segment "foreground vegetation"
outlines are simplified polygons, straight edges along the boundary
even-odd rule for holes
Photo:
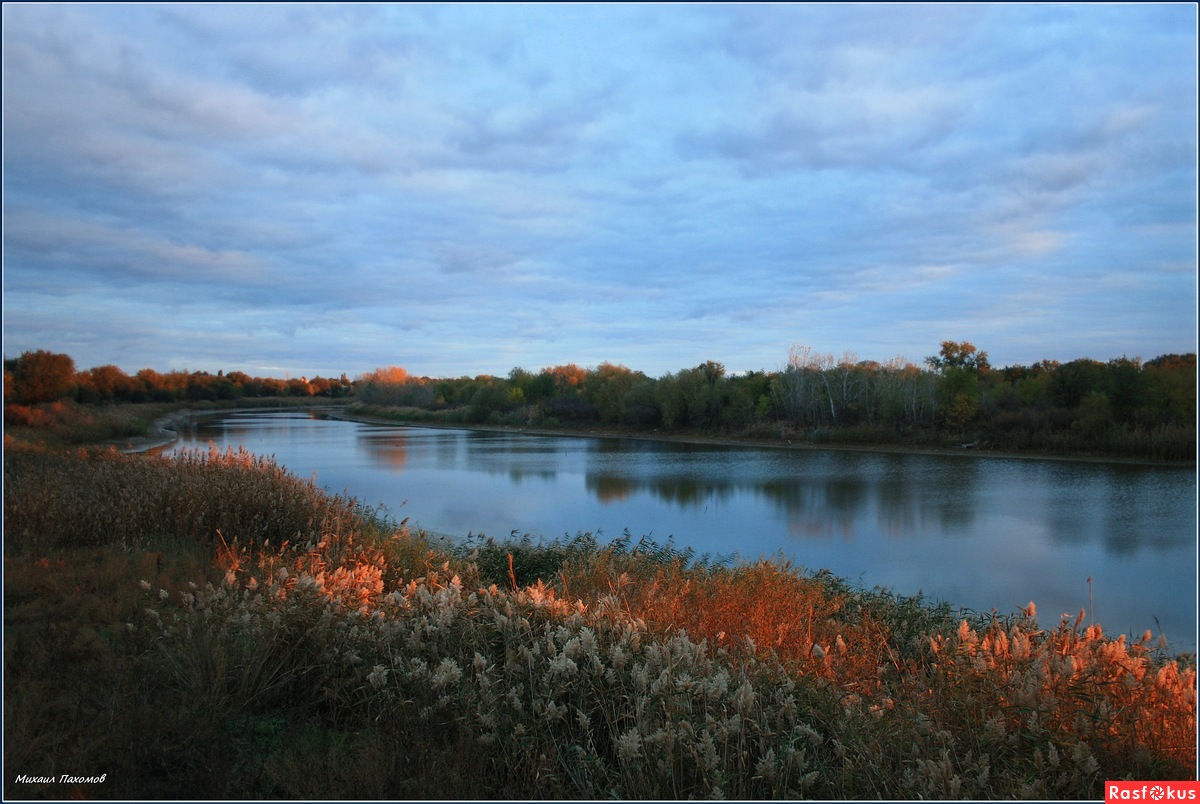
[[[154,438],[155,422],[170,416],[246,408],[312,407],[312,399],[290,397],[250,398],[233,401],[182,403],[114,403],[88,406],[67,399],[34,405],[6,404],[4,410],[4,429],[6,442],[66,447],[100,443],[127,445]]]
[[[679,798],[1101,798],[1103,780],[1195,777],[1196,669],[1194,655],[1175,657],[1160,639],[1114,637],[1078,618],[1041,624],[1033,608],[1002,616],[962,613],[775,562],[727,564],[625,536],[607,545],[586,534],[548,544],[478,538],[450,544],[411,530],[350,498],[329,496],[264,459],[242,452],[193,452],[174,458],[122,454],[112,449],[48,447],[6,437],[4,461],[5,594],[5,797],[382,799]],[[102,783],[19,783],[17,779],[65,774],[105,778]]]

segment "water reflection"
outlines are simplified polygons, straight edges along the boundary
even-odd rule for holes
[[[403,472],[407,464],[408,456],[408,446],[406,436],[403,432],[399,433],[387,432],[383,434],[367,431],[359,441],[363,452],[378,466],[394,472]]]
[[[616,475],[605,475],[597,476],[590,474],[585,477],[585,488],[604,504],[616,503],[627,499],[638,491],[639,485],[636,480]]]
[[[747,558],[781,553],[796,563],[909,594],[920,592],[961,605],[1008,610],[1034,600],[1052,618],[1088,605],[1087,577],[1093,577],[1097,607],[1107,628],[1144,630],[1157,616],[1174,638],[1195,628],[1195,470],[950,456],[752,449],[626,439],[550,438],[529,435],[307,420],[301,415],[235,416],[197,429],[179,447],[215,442],[272,455],[302,477],[316,472],[320,483],[411,517],[413,524],[447,534],[528,532],[552,538],[581,531],[646,534],[715,555],[736,552]]]
[[[701,512],[748,497],[769,502],[794,537],[853,539],[863,533],[902,540],[935,534],[952,539],[977,537],[976,517],[985,512],[994,521],[986,529],[990,538],[1009,538],[997,522],[1014,531],[1029,529],[1035,520],[1051,543],[1078,547],[1098,540],[1108,554],[1130,555],[1142,550],[1170,551],[1193,544],[1194,533],[1175,524],[1177,501],[1163,499],[1180,488],[1142,467],[1057,463],[926,455],[753,450],[685,443],[616,439],[549,438],[519,434],[413,428],[360,426],[356,441],[364,456],[380,468],[402,474],[410,467],[485,474],[518,485],[527,482],[553,487],[563,474],[582,474],[584,490],[603,506],[619,506],[643,496],[683,511]],[[293,420],[282,416],[273,422],[231,420],[224,424],[226,438],[261,437],[286,438]]]

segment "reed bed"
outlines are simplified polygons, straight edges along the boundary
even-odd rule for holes
[[[130,549],[149,548],[164,539],[276,541],[323,531],[338,531],[360,523],[363,514],[357,500],[324,494],[310,481],[299,480],[269,459],[241,450],[191,450],[174,457],[123,454],[114,449],[83,448],[69,451],[14,445],[5,454],[5,533],[14,550],[34,553],[54,549],[120,544]]]
[[[7,444],[13,441],[74,445],[141,436],[147,432],[150,419],[166,410],[166,406],[132,405],[84,406],[69,400],[59,400],[54,402],[32,405],[4,404],[5,440]]]
[[[5,459],[5,789],[8,797],[393,799],[974,798],[1100,799],[1103,780],[1189,778],[1195,774],[1196,658],[1175,656],[1153,638],[1113,638],[1078,618],[1040,626],[1033,609],[985,619],[878,590],[857,590],[834,577],[771,561],[715,560],[628,537],[603,545],[589,535],[548,543],[474,538],[449,545],[291,476],[269,460],[242,453],[209,451],[169,459],[96,451],[63,452],[9,447]],[[105,783],[75,790],[14,782],[15,776],[68,773],[107,774]]]

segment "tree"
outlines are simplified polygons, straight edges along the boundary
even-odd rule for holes
[[[874,404],[879,420],[897,428],[906,422],[911,425],[921,422],[927,401],[922,392],[922,370],[903,357],[898,356],[879,366],[872,372]]]
[[[830,407],[831,417],[835,422],[843,421],[850,406],[862,395],[866,385],[864,372],[858,370],[856,354],[846,350],[841,360],[828,366],[821,375]]]
[[[1155,410],[1163,420],[1182,424],[1195,421],[1197,406],[1197,363],[1195,353],[1183,355],[1164,355],[1147,362],[1143,368],[1145,387],[1143,391],[1144,404]]]
[[[399,385],[404,383],[408,379],[407,371],[401,366],[394,366],[381,367],[360,377],[360,382],[367,383],[373,383],[383,385]]]
[[[24,352],[17,360],[14,366],[12,383],[14,400],[23,404],[34,404],[52,401],[68,396],[74,388],[76,371],[73,360],[67,355],[41,350]]]
[[[81,402],[85,397],[99,401],[127,400],[132,398],[138,384],[136,380],[123,372],[119,367],[110,364],[91,368],[76,375]]]
[[[1054,367],[1050,373],[1049,393],[1053,403],[1060,407],[1070,409],[1078,407],[1084,398],[1094,390],[1099,388],[1105,379],[1105,369],[1103,364],[1087,358],[1082,358]]]
[[[604,362],[595,371],[589,372],[584,382],[584,396],[599,412],[602,419],[607,422],[617,422],[620,416],[622,401],[636,383],[645,376],[639,372],[635,372],[625,366]]]
[[[509,388],[506,380],[488,375],[481,375],[475,378],[475,391],[471,398],[467,414],[468,420],[473,423],[482,423],[512,407],[508,394]]]
[[[686,426],[711,426],[719,423],[722,404],[722,391],[725,372],[724,366],[720,363],[710,360],[692,369],[678,372],[678,384],[682,405],[682,424]]]
[[[795,344],[789,349],[788,366],[781,381],[781,387],[784,397],[784,409],[798,422],[819,424],[823,417],[822,411],[826,401],[824,372],[834,364],[833,355],[817,353],[813,347]]]
[[[985,373],[990,369],[987,352],[979,352],[974,345],[969,342],[942,341],[939,355],[927,357],[925,362],[938,372],[943,372],[950,369],[964,369],[979,374]]]
[[[645,427],[654,427],[662,423],[662,414],[658,399],[657,387],[658,382],[643,375],[630,389],[621,400],[618,421],[625,425]]]
[[[576,364],[571,363],[543,369],[542,373],[548,375],[552,380],[555,391],[559,394],[575,394],[579,393],[587,377],[588,372]]]
[[[789,350],[789,365],[786,385],[793,396],[793,404],[800,409],[807,409],[816,424],[824,415],[816,410],[818,399],[822,408],[828,411],[829,419],[836,423],[844,420],[847,409],[861,397],[866,389],[867,373],[858,366],[858,357],[852,352],[846,350],[840,360],[829,354],[818,353],[811,347],[796,344]]]
[[[1132,423],[1135,412],[1142,399],[1144,385],[1141,359],[1123,357],[1108,361],[1104,389],[1110,403],[1113,416],[1121,423]]]
[[[944,425],[961,433],[979,415],[981,391],[980,377],[990,370],[987,353],[978,351],[974,345],[968,342],[942,341],[940,355],[926,358],[926,362],[939,374],[938,392],[941,418]]]

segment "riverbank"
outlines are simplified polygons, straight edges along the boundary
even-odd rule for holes
[[[1106,778],[1180,778],[1195,771],[1195,657],[1175,658],[1151,639],[1114,638],[1081,622],[1038,621],[1032,608],[1014,615],[974,615],[767,561],[731,566],[692,566],[666,546],[577,539],[542,544],[486,539],[453,545],[380,519],[345,498],[332,497],[266,459],[244,453],[190,454],[175,461],[111,451],[52,450],[24,444],[5,450],[5,754],[7,798],[222,799],[742,799],[1093,799]],[[38,783],[56,767],[78,768],[82,778],[106,774],[103,785],[70,789]],[[161,418],[196,415],[182,408]]]
[[[198,413],[186,408],[157,418],[150,422],[145,435],[121,439],[110,440],[107,444],[117,447],[127,453],[143,453],[172,446],[179,436],[178,430],[190,419]]]
[[[1038,623],[1033,608],[1013,615],[970,615],[767,561],[731,566],[691,566],[665,547],[579,538],[542,545],[487,539],[450,548],[317,489],[265,459],[243,453],[199,454],[173,461],[109,451],[47,450],[25,445],[5,452],[5,498],[6,780],[6,798],[375,800],[824,799],[1094,799],[1106,778],[1178,779],[1195,771],[1195,665],[1144,639],[1112,638],[1080,621]],[[79,768],[83,777],[106,775],[102,785],[69,790],[39,782],[56,767]]]
[[[527,425],[478,424],[432,422],[420,419],[363,414],[345,408],[328,415],[332,418],[369,424],[510,433],[564,437],[657,441],[705,445],[803,451],[837,451],[945,456],[1001,458],[1005,459],[1187,468],[1195,468],[1195,462],[1173,461],[1158,461],[1121,457],[1086,455],[1061,455],[1048,453],[999,451],[972,445],[953,447],[914,446],[895,444],[849,444],[830,441],[807,441],[800,438],[790,439],[754,438],[712,433],[634,431],[600,427],[562,428]]]

